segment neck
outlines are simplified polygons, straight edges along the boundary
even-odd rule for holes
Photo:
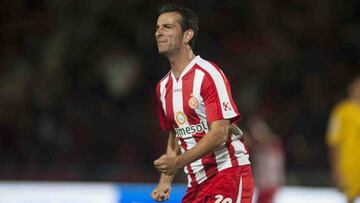
[[[355,103],[360,106],[360,97],[352,96],[350,99]]]
[[[195,56],[195,55],[192,50],[193,49],[187,48],[182,50],[181,50],[175,54],[168,56],[168,59],[171,65],[171,70],[175,77],[178,79],[185,68],[191,61]]]

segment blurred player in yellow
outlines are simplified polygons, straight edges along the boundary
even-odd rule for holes
[[[349,203],[353,203],[360,194],[360,75],[357,75],[353,81],[349,84],[348,91],[349,95],[348,98],[336,105],[332,112],[329,124],[328,131],[326,138],[326,141],[329,147],[330,156],[331,172],[332,177],[338,187],[347,197]]]

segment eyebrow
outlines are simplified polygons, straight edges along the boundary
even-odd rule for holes
[[[158,24],[157,23],[156,28],[160,27],[162,25],[162,26],[167,27],[175,27],[175,24],[167,23],[163,24],[159,24],[161,25]]]

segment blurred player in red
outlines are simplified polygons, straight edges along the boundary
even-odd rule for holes
[[[285,154],[280,137],[272,132],[270,128],[262,118],[257,116],[255,116],[249,119],[248,125],[251,135],[247,138],[251,138],[251,148],[254,171],[255,183],[258,193],[256,203],[273,203],[275,195],[280,187],[283,185],[285,178]]]
[[[191,203],[202,202],[231,203],[239,202],[248,203],[252,202],[253,188],[253,181],[248,152],[243,144],[242,133],[234,124],[240,117],[231,95],[229,82],[223,72],[215,64],[195,55],[193,51],[194,43],[198,29],[198,17],[190,10],[179,5],[171,4],[166,4],[160,10],[155,33],[159,53],[167,58],[170,63],[171,70],[157,85],[157,95],[159,106],[159,118],[162,129],[169,133],[166,153],[153,162],[155,166],[161,174],[158,185],[151,194],[152,198],[158,201],[165,201],[170,197],[171,185],[174,176],[179,169],[183,167],[188,179],[188,189],[182,201]]]

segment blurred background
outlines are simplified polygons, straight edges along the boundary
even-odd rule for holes
[[[167,135],[160,130],[156,112],[155,85],[170,69],[168,62],[164,57],[158,55],[154,36],[158,7],[167,1],[127,0],[0,0],[0,180],[61,180],[135,182],[156,182],[159,176],[153,165],[153,161],[164,152]],[[340,0],[248,0],[233,1],[199,0],[195,1],[178,1],[194,10],[200,17],[200,29],[195,48],[195,53],[218,64],[223,70],[231,82],[234,99],[242,116],[239,126],[250,134],[249,122],[253,116],[261,117],[281,140],[285,159],[286,185],[328,186],[332,183],[329,178],[327,148],[324,142],[329,113],[334,104],[346,96],[346,86],[351,76],[360,71],[360,2]],[[174,182],[185,183],[185,176],[180,173]]]

